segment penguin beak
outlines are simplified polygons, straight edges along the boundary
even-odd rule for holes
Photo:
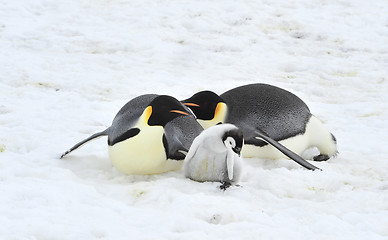
[[[184,105],[189,106],[200,107],[200,105],[193,103],[183,103]]]
[[[182,115],[186,115],[186,116],[190,114],[187,113],[179,110],[172,110],[169,112],[177,113]]]
[[[177,151],[185,155],[186,156],[188,152],[184,150],[179,150]]]
[[[232,148],[233,151],[240,156],[241,151],[241,147],[236,147]]]

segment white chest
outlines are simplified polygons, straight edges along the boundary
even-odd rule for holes
[[[113,165],[120,171],[126,174],[156,174],[179,169],[182,165],[181,161],[169,160],[166,159],[166,155],[162,140],[164,131],[162,126],[149,126],[143,128],[138,135],[109,147],[109,155]]]

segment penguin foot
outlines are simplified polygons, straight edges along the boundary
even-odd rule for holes
[[[224,191],[232,185],[230,182],[223,182],[222,185],[219,186],[219,188],[223,191]]]
[[[314,161],[326,161],[330,159],[331,158],[327,155],[325,154],[322,154],[318,155],[314,157],[313,158]]]

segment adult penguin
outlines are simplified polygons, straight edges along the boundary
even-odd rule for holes
[[[203,129],[198,123],[190,110],[173,97],[165,95],[146,94],[135,98],[130,101],[121,108],[113,120],[112,125],[104,131],[95,134],[73,146],[71,149],[62,154],[61,158],[91,140],[103,136],[108,136],[108,142],[109,156],[114,166],[120,171],[126,174],[154,174],[161,173],[181,168],[185,155],[188,151],[195,137],[200,134]]]
[[[199,122],[205,129],[219,123],[230,123],[235,125],[243,131],[245,141],[242,151],[243,157],[254,157],[274,159],[283,158],[286,156],[292,159],[308,169],[313,170],[317,168],[298,156],[311,147],[317,147],[321,154],[314,157],[314,161],[324,161],[337,154],[337,146],[335,137],[325,128],[321,121],[312,115],[308,107],[300,98],[288,91],[271,85],[263,84],[251,84],[238,87],[230,90],[220,95],[210,91],[204,91],[196,93],[190,98],[182,101],[186,106],[190,107],[197,117]]]

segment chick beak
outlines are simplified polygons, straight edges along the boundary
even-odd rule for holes
[[[241,151],[241,147],[236,147],[232,148],[233,151],[240,156]]]

